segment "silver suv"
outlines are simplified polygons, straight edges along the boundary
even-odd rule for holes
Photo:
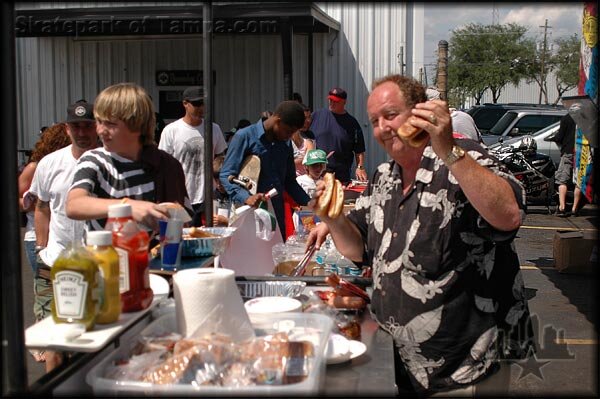
[[[526,110],[522,109],[520,110],[513,110],[507,111],[489,131],[487,134],[482,135],[483,141],[488,146],[498,142],[501,142],[509,138],[531,134],[552,124],[558,121],[567,113],[567,109],[557,110],[536,109]]]

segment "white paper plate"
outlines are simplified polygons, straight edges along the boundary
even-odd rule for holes
[[[296,299],[285,297],[259,297],[250,300],[244,303],[244,306],[248,314],[280,313],[290,312],[300,312],[302,308],[302,303]]]
[[[339,364],[351,360],[360,356],[366,352],[366,345],[359,341],[353,340],[349,340],[342,335],[338,334],[331,334],[329,341],[328,341],[326,350],[327,364]]]
[[[155,298],[167,298],[169,294],[170,287],[168,281],[163,277],[156,274],[150,273],[150,287],[152,288]]]

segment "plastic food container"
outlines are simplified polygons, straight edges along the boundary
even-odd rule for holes
[[[200,227],[199,230],[219,236],[217,237],[195,238],[183,238],[182,255],[184,257],[201,257],[214,255],[215,256],[222,254],[229,244],[232,236],[236,229],[235,227]],[[189,228],[183,228],[183,235],[189,234]]]
[[[161,385],[135,381],[118,381],[104,377],[107,368],[116,360],[127,358],[137,340],[133,340],[122,344],[120,348],[116,350],[91,369],[86,376],[86,381],[92,388],[95,396],[111,396],[120,395],[124,396],[143,395],[154,396],[159,395],[172,396],[204,396],[208,395],[231,396],[250,396],[261,397],[277,395],[286,396],[316,396],[323,385],[326,364],[325,351],[333,324],[332,319],[327,316],[319,314],[289,313],[274,314],[256,315],[252,321],[257,336],[269,335],[281,331],[286,331],[292,339],[308,340],[314,344],[314,356],[311,361],[307,377],[301,382],[283,385],[257,385],[242,387],[203,386],[195,387],[190,384],[179,384]],[[162,316],[153,322],[143,330],[142,334],[158,334],[168,332],[177,332],[176,314],[173,312]]]

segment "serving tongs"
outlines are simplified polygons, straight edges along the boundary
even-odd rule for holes
[[[307,266],[310,260],[316,251],[316,247],[313,243],[313,245],[311,245],[306,253],[300,262],[295,266],[290,275],[294,277],[303,276],[305,272]]]

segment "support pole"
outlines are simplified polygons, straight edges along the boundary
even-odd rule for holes
[[[3,2],[1,6],[0,19],[0,51],[3,56],[0,92],[4,104],[2,114],[4,132],[1,139],[2,163],[1,186],[4,191],[2,200],[4,239],[3,243],[2,286],[2,396],[20,396],[27,392],[27,367],[25,352],[21,265],[20,216],[18,202],[17,171],[17,132],[16,83],[15,29],[14,2]]]
[[[438,44],[438,59],[437,82],[437,90],[439,91],[441,100],[447,101],[447,75],[448,53],[448,42],[444,40],[440,40]]]
[[[204,129],[205,133],[204,142],[204,204],[205,222],[206,226],[213,226],[213,172],[212,168],[214,156],[213,151],[213,96],[212,51],[212,28],[213,24],[212,9],[212,4],[206,1],[203,5],[203,12],[202,14],[203,22],[203,83],[205,102],[205,108]]]
[[[314,57],[313,50],[314,52],[313,43],[313,33],[311,32],[308,36],[308,105],[312,112],[313,106],[314,86],[313,82],[314,78]]]
[[[282,18],[280,23],[281,31],[282,46],[283,68],[283,76],[284,100],[291,100],[293,96],[293,66],[292,61],[293,39],[293,29],[289,18]]]

